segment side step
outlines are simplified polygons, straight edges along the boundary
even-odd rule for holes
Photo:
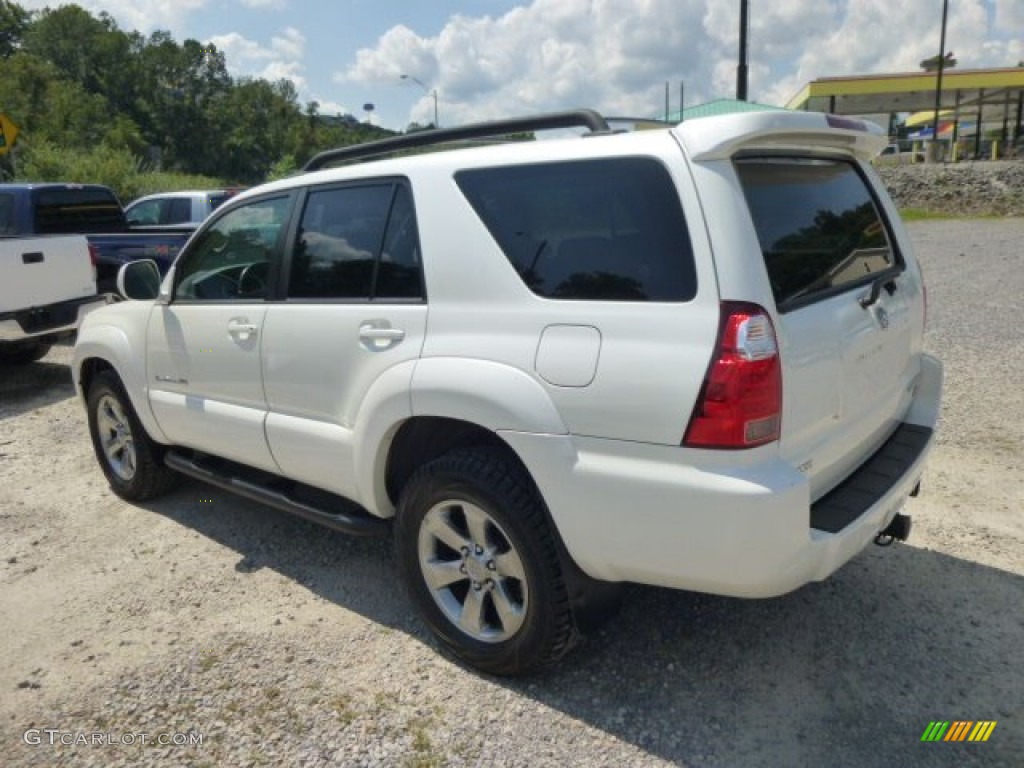
[[[390,530],[389,521],[373,516],[354,503],[342,497],[291,483],[283,478],[214,457],[202,456],[171,450],[165,454],[165,464],[171,469],[238,495],[295,515],[338,531],[357,536],[386,536]],[[309,500],[296,498],[301,488]]]

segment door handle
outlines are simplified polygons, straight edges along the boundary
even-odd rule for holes
[[[364,340],[376,340],[399,341],[404,339],[405,333],[403,329],[389,328],[373,328],[364,326],[360,331],[360,338]]]
[[[390,327],[386,321],[371,321],[361,325],[359,329],[359,338],[362,345],[370,351],[377,351],[388,348],[397,344],[403,340],[406,332],[402,329]]]
[[[227,328],[229,334],[242,340],[246,340],[253,336],[255,336],[258,330],[258,326],[244,318],[234,318],[228,321]]]

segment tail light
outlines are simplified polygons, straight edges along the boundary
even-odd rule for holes
[[[718,343],[683,441],[686,447],[725,449],[743,449],[765,444],[780,439],[782,396],[782,377],[777,341],[771,319],[766,310],[755,304],[723,301]]]
[[[94,282],[97,278],[97,269],[99,252],[97,246],[89,242],[88,247],[89,255],[92,267],[93,277]]]

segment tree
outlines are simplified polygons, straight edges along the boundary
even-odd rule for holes
[[[19,49],[25,32],[29,26],[30,18],[30,13],[20,6],[8,0],[0,0],[0,59],[5,59],[9,57]]]

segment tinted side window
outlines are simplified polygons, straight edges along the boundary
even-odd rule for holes
[[[463,171],[456,174],[457,184],[527,286],[538,295],[555,299],[636,301],[688,301],[696,294],[696,274],[688,231],[674,184],[666,169],[653,158],[631,157],[530,165]]]
[[[288,294],[290,298],[331,299],[401,299],[422,297],[417,231],[410,193],[404,186],[390,183],[313,190],[308,196],[292,258]]]
[[[14,210],[14,196],[11,194],[0,194],[0,236],[14,235],[15,231]]]
[[[888,237],[888,233],[866,184],[852,163],[842,160],[799,158],[750,158],[737,161],[736,167],[757,233],[777,306],[783,311],[870,281],[881,273],[901,266]]]
[[[229,195],[225,193],[216,193],[209,196],[209,204],[211,213],[214,209],[215,210],[229,198]]]
[[[294,298],[355,298],[370,299],[376,254],[380,250],[393,191],[392,185],[346,187],[312,191],[308,197],[292,258],[288,295]]]
[[[421,279],[419,242],[411,195],[406,187],[398,185],[389,218],[383,250],[379,261],[374,293],[374,297],[379,299],[400,298],[424,298]]]
[[[168,204],[164,220],[160,223],[171,224],[177,224],[191,221],[192,215],[192,203],[191,199],[185,198],[169,198]]]
[[[276,258],[279,240],[289,209],[289,198],[284,197],[256,201],[236,208],[228,212],[200,234],[180,263],[176,299],[218,301],[262,299],[266,297],[271,265]]]
[[[36,190],[34,197],[35,215],[35,233],[40,234],[70,234],[120,231],[125,227],[125,219],[120,203],[110,190],[102,188],[69,186],[65,187],[46,187]]]

